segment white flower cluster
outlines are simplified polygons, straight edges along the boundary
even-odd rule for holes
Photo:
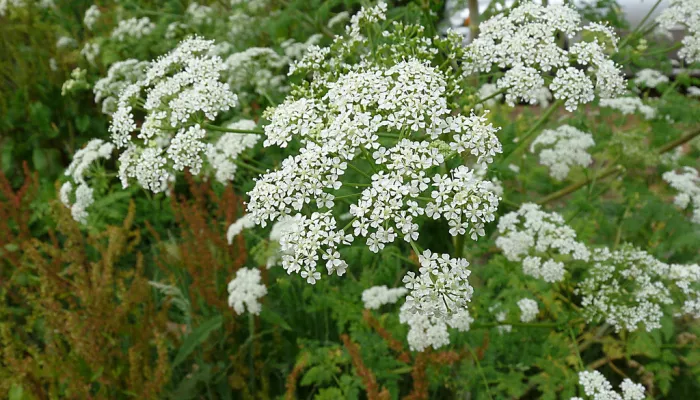
[[[678,25],[682,25],[686,27],[687,31],[682,40],[683,46],[679,51],[678,55],[689,63],[700,62],[700,11],[700,0],[670,0],[668,7],[662,11],[656,20],[660,28],[669,32],[675,29]]]
[[[441,142],[446,151],[471,155],[479,162],[490,162],[501,149],[493,127],[482,117],[449,116],[444,93],[446,80],[437,69],[416,60],[409,59],[389,68],[380,68],[360,64],[351,72],[332,82],[325,82],[326,92],[321,99],[302,97],[298,99],[289,98],[281,105],[266,114],[271,123],[265,127],[266,137],[265,146],[276,145],[284,147],[296,137],[304,145],[299,155],[289,157],[283,161],[280,169],[262,175],[251,192],[248,210],[259,225],[265,225],[281,216],[297,213],[312,203],[320,209],[334,207],[336,197],[331,193],[344,187],[341,178],[352,163],[364,160],[375,169],[368,187],[361,192],[359,201],[351,205],[353,236],[335,230],[336,222],[332,215],[321,211],[318,218],[328,230],[318,235],[329,247],[323,256],[343,265],[337,258],[337,246],[342,242],[351,242],[354,236],[364,236],[370,251],[377,252],[401,236],[408,242],[418,238],[418,224],[413,220],[423,215],[437,219],[443,217],[449,221],[451,235],[459,235],[469,232],[473,239],[484,234],[484,224],[493,221],[499,198],[468,168],[462,166],[444,175],[437,174],[430,178],[429,171],[445,161],[437,143],[429,140],[415,141],[410,137],[423,135],[435,141],[442,136],[453,137],[449,143]],[[317,254],[301,252],[313,249],[320,250],[325,246],[291,237],[281,241],[282,247],[296,254],[283,256],[283,267],[290,272],[304,269],[306,276],[316,276]],[[397,133],[404,138],[387,147],[378,138],[383,132]],[[426,196],[432,181],[434,190]],[[328,272],[337,270],[329,264]],[[290,244],[301,244],[296,250]]]
[[[403,279],[406,288],[411,290],[406,299],[406,305],[410,311],[444,321],[466,309],[473,293],[473,289],[467,281],[471,271],[466,268],[470,265],[467,260],[459,258],[452,258],[447,254],[436,254],[427,249],[419,257],[420,268],[418,276],[410,270]]]
[[[237,271],[236,276],[228,285],[229,296],[228,301],[229,306],[233,308],[235,312],[240,315],[247,311],[256,315],[260,314],[262,306],[258,300],[267,294],[267,289],[265,285],[261,283],[261,277],[260,270],[256,269],[241,268]]]
[[[645,388],[640,384],[636,384],[628,378],[624,379],[620,386],[622,395],[613,390],[611,383],[598,371],[581,371],[579,374],[579,383],[583,388],[585,394],[594,400],[645,400]],[[579,397],[572,397],[571,400],[584,400]]]
[[[518,307],[520,308],[521,312],[520,320],[525,323],[531,322],[535,320],[539,311],[538,305],[536,301],[528,298],[523,298],[517,302]]]
[[[636,76],[633,81],[636,85],[640,86],[644,86],[650,88],[656,88],[660,84],[669,82],[669,78],[661,72],[657,70],[646,68],[648,69],[643,69],[637,72]]]
[[[500,218],[498,225],[499,236],[496,240],[496,246],[502,250],[506,258],[511,261],[522,262],[524,273],[547,282],[558,282],[564,280],[565,268],[564,261],[572,260],[588,261],[591,253],[585,245],[577,241],[575,231],[565,224],[563,217],[556,213],[549,213],[542,211],[539,205],[528,203],[522,205],[518,211],[509,213]]]
[[[81,50],[81,55],[85,57],[85,58],[91,65],[95,65],[98,56],[99,56],[101,48],[99,43],[95,43],[87,42]]]
[[[0,0],[0,18],[10,14],[14,9],[23,8],[27,7],[30,3],[34,3],[33,5],[40,8],[45,8],[54,7],[55,5],[54,0]]]
[[[511,105],[520,100],[534,105],[538,100],[537,95],[545,86],[545,75],[552,73],[556,76],[548,86],[556,99],[564,100],[567,110],[573,111],[581,104],[593,101],[596,91],[601,98],[612,97],[621,93],[626,85],[620,67],[606,54],[611,50],[616,50],[618,38],[610,27],[593,22],[581,29],[581,16],[569,5],[556,5],[542,6],[527,1],[505,14],[500,14],[482,23],[479,36],[467,46],[464,57],[464,73],[471,74],[478,71],[489,72],[495,68],[508,70],[496,83],[498,88],[506,91],[505,101]],[[571,39],[578,36],[583,31],[594,34],[595,38],[591,41],[574,42],[567,52],[560,45],[556,35],[561,34]],[[575,69],[574,62],[586,66],[587,70]]]
[[[539,152],[539,156],[540,164],[547,166],[550,170],[551,176],[557,180],[563,180],[568,176],[571,167],[577,165],[585,168],[592,163],[592,158],[587,149],[595,145],[592,135],[581,131],[569,125],[563,125],[554,130],[544,130],[531,144],[530,151],[534,153]]]
[[[237,219],[234,223],[232,223],[229,227],[227,231],[227,240],[229,244],[233,244],[233,239],[241,233],[245,229],[251,228],[255,226],[254,222],[248,213],[247,214]]]
[[[461,332],[465,332],[469,330],[473,319],[466,308],[461,310],[445,319],[413,312],[407,302],[401,308],[399,314],[399,319],[401,323],[409,325],[409,331],[407,337],[410,350],[422,352],[429,347],[436,349],[449,344],[449,336],[448,327],[454,328]]]
[[[386,304],[394,304],[401,298],[405,296],[408,290],[404,288],[389,288],[384,285],[372,287],[363,291],[362,296],[362,300],[366,309],[377,309]]]
[[[237,96],[230,91],[228,84],[220,82],[220,73],[226,67],[220,57],[211,55],[214,42],[195,37],[184,41],[176,48],[164,56],[150,63],[145,78],[126,87],[119,97],[117,109],[113,116],[110,128],[113,142],[120,148],[127,148],[120,157],[120,178],[124,187],[128,186],[128,179],[135,178],[141,186],[154,192],[163,192],[173,177],[172,170],[181,171],[188,167],[194,174],[198,174],[203,164],[202,156],[207,148],[204,140],[206,132],[199,122],[214,120],[220,112],[226,111],[237,105]],[[142,124],[138,128],[134,115],[135,109],[146,113]],[[139,139],[144,145],[138,145],[135,139]],[[136,138],[131,136],[137,130]]]
[[[93,4],[86,10],[83,21],[85,25],[88,30],[92,30],[99,19],[101,15],[101,11],[97,5]]]
[[[241,154],[247,149],[253,148],[258,142],[261,136],[253,134],[246,134],[227,132],[219,138],[215,144],[207,144],[206,156],[214,172],[215,179],[221,183],[226,184],[234,179],[236,173],[238,168],[236,161]],[[224,127],[231,129],[252,130],[258,125],[252,120],[241,120],[230,123]]]
[[[227,81],[233,91],[240,93],[245,89],[252,88],[252,92],[261,95],[270,95],[274,93],[283,92],[287,91],[285,75],[282,73],[282,69],[289,63],[286,57],[281,56],[270,48],[251,47],[241,52],[231,54],[226,60],[226,69]]]
[[[686,314],[700,318],[700,265],[665,264],[643,251],[628,247],[613,251],[606,248],[590,250],[583,244],[577,241],[575,232],[568,226],[559,214],[542,212],[539,206],[525,203],[518,211],[507,214],[499,220],[499,236],[496,240],[496,244],[510,261],[522,261],[524,273],[549,282],[563,281],[566,261],[575,260],[593,264],[586,267],[584,279],[578,283],[574,293],[581,296],[581,303],[588,321],[604,321],[618,329],[635,330],[643,324],[647,331],[659,328],[664,306],[680,302],[680,312],[676,315]]]
[[[140,61],[132,59],[116,62],[110,66],[106,77],[102,78],[95,83],[93,90],[95,97],[95,103],[102,103],[102,112],[109,115],[113,114],[116,110],[119,96],[123,89],[128,86],[137,82],[145,77],[145,72],[151,63],[144,61]]]
[[[187,8],[186,13],[190,20],[193,25],[211,24],[213,20],[213,16],[216,12],[216,10],[209,6],[199,4],[196,2],[191,2]]]
[[[690,167],[683,167],[681,172],[670,171],[666,172],[662,175],[663,179],[672,187],[679,192],[674,199],[675,205],[684,210],[689,207],[693,208],[693,214],[690,220],[695,223],[700,224],[700,175],[697,169]]]
[[[57,39],[56,44],[56,48],[59,49],[67,48],[71,47],[71,48],[76,46],[77,44],[76,40],[70,37],[66,36],[62,36]]]
[[[643,251],[631,248],[614,251],[604,248],[594,250],[592,256],[593,266],[588,269],[586,278],[578,283],[575,293],[581,295],[584,313],[589,321],[604,320],[618,331],[624,328],[629,331],[634,331],[643,324],[648,332],[661,327],[660,321],[663,315],[662,305],[673,303],[670,291],[662,280],[670,267]]]
[[[59,196],[60,200],[66,207],[70,208],[73,219],[84,224],[87,220],[88,215],[87,208],[94,202],[93,189],[88,186],[86,180],[86,173],[91,164],[100,159],[109,159],[114,148],[113,144],[105,142],[100,139],[93,139],[87,143],[85,147],[76,152],[71,163],[64,174],[71,177],[73,181],[66,181],[60,189]]]
[[[132,18],[125,20],[121,20],[116,28],[111,32],[111,37],[121,42],[129,40],[137,40],[149,35],[155,29],[155,25],[147,16],[142,18]]]
[[[638,112],[642,114],[647,119],[653,119],[656,115],[656,110],[652,107],[644,104],[640,98],[636,97],[619,97],[621,98],[607,99],[601,99],[599,103],[601,107],[607,107],[619,111],[625,115],[629,115]]]

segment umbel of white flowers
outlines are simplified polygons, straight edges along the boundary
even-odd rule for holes
[[[261,277],[259,269],[242,268],[237,271],[236,276],[228,285],[229,298],[228,299],[229,306],[232,307],[237,314],[242,314],[247,311],[253,314],[258,315],[261,311],[261,306],[259,299],[267,294],[267,289],[265,285],[261,283]]]
[[[117,147],[125,149],[120,157],[119,175],[124,187],[128,186],[130,179],[136,179],[141,186],[154,192],[164,191],[175,172],[188,168],[197,175],[204,164],[202,157],[207,148],[205,141],[206,132],[200,121],[213,121],[219,113],[228,110],[237,105],[237,96],[230,91],[228,84],[220,82],[220,75],[225,65],[220,57],[212,55],[215,42],[194,37],[184,41],[174,50],[151,63],[145,73],[145,77],[127,86],[120,94],[110,127],[113,141]],[[138,128],[133,114],[137,110],[144,112],[145,116],[142,124]],[[136,137],[131,135],[137,131]]]
[[[576,233],[559,214],[544,212],[538,205],[524,203],[518,211],[507,214],[500,219],[498,227],[500,235],[495,242],[509,261],[522,262],[524,274],[550,282],[563,281],[568,266],[583,265],[583,279],[575,286],[575,293],[580,295],[584,315],[589,322],[605,321],[617,330],[635,331],[643,326],[648,332],[659,328],[666,309],[675,306],[673,315],[689,315],[694,318],[700,318],[700,266],[696,264],[685,265],[664,263],[644,251],[628,246],[615,250],[604,248],[589,249],[586,245],[576,240]]]
[[[267,145],[285,146],[296,136],[304,146],[299,154],[283,160],[280,169],[262,175],[249,195],[248,210],[255,222],[263,226],[280,217],[300,214],[307,205],[318,210],[300,217],[301,229],[281,237],[283,267],[289,272],[300,272],[311,283],[320,278],[317,267],[319,253],[326,262],[328,273],[344,272],[347,264],[339,258],[338,245],[350,243],[356,236],[364,236],[369,249],[376,253],[399,237],[409,242],[418,238],[418,224],[414,221],[421,216],[447,219],[453,235],[469,234],[474,239],[484,234],[484,225],[493,220],[499,198],[467,167],[461,166],[447,174],[429,175],[430,171],[444,162],[444,156],[433,141],[444,134],[452,138],[444,147],[456,153],[464,152],[475,156],[478,162],[488,162],[502,149],[493,129],[482,117],[449,116],[444,95],[445,79],[437,69],[416,60],[409,59],[389,68],[379,68],[363,63],[337,81],[325,83],[326,93],[321,99],[302,97],[288,100],[268,113],[270,124],[265,127]],[[343,177],[350,163],[363,158],[377,167],[369,186],[360,193],[360,199],[348,208],[353,218],[351,234],[339,229],[331,210],[335,204],[335,192],[343,187]],[[383,132],[405,132],[406,137],[388,147],[378,139]],[[427,135],[423,140],[410,140],[412,136]]]
[[[66,207],[70,208],[73,219],[83,224],[87,222],[88,213],[87,208],[94,203],[93,189],[87,183],[87,174],[92,164],[101,159],[109,159],[114,148],[113,144],[104,141],[100,139],[93,139],[87,143],[85,147],[76,152],[71,163],[65,172],[65,175],[71,178],[63,184],[59,192],[59,197],[61,201]]]
[[[622,395],[613,390],[611,383],[598,371],[581,371],[579,374],[579,382],[583,389],[586,396],[593,400],[645,400],[645,388],[640,384],[636,384],[628,378],[624,379],[620,386]],[[569,400],[585,400],[580,397],[573,397]]]
[[[479,36],[468,45],[464,55],[464,74],[471,74],[477,71],[490,72],[495,69],[506,69],[504,76],[497,80],[496,86],[506,92],[505,101],[512,106],[517,100],[536,105],[545,86],[544,74],[554,73],[554,77],[548,87],[556,98],[564,101],[567,110],[573,111],[581,104],[592,102],[596,93],[602,98],[617,97],[625,88],[625,82],[620,66],[610,59],[608,52],[617,50],[618,38],[611,28],[594,22],[581,28],[582,21],[578,12],[569,5],[553,5],[543,6],[529,2],[524,2],[505,14],[500,14],[482,23]],[[563,34],[572,42],[567,50],[561,48],[557,34]],[[592,40],[574,41],[584,30]],[[585,70],[575,68],[574,63],[586,66]]]

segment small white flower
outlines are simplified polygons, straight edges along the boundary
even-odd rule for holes
[[[386,304],[394,304],[408,292],[408,290],[404,288],[396,288],[390,289],[383,285],[381,286],[375,286],[363,291],[362,298],[365,308],[370,309],[377,309]]]
[[[267,289],[265,285],[261,283],[261,278],[260,271],[257,269],[242,268],[237,271],[236,276],[228,285],[229,296],[228,301],[229,306],[232,307],[237,314],[242,314],[247,311],[258,316],[261,311],[261,305],[259,299],[267,294]]]
[[[554,130],[545,130],[531,143],[530,152],[539,152],[540,164],[549,167],[551,176],[557,180],[561,180],[567,177],[572,166],[577,165],[585,168],[592,163],[592,157],[586,150],[595,145],[592,135],[581,131],[569,125],[563,125]]]
[[[531,299],[523,298],[517,302],[519,309],[520,307],[521,313],[520,320],[525,323],[531,322],[535,320],[539,311],[538,305],[536,301]]]

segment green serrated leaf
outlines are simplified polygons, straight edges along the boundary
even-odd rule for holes
[[[200,345],[205,342],[209,335],[215,330],[220,329],[223,321],[223,316],[219,315],[206,321],[193,330],[185,339],[172,364],[173,368],[181,363]]]

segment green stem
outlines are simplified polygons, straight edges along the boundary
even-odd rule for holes
[[[411,246],[416,255],[416,256],[420,256],[422,253],[419,248],[415,242],[411,240],[410,243]]]
[[[642,20],[632,32],[626,36],[624,40],[620,43],[619,48],[621,48],[625,46],[631,39],[644,25],[661,2],[663,0],[657,0],[653,7],[652,7]]]
[[[463,254],[465,238],[466,234],[462,235],[460,235],[456,236],[455,241],[455,254],[454,252],[455,258],[462,258]]]
[[[366,173],[354,165],[348,162],[348,164],[347,165],[365,177],[371,180],[372,179],[371,176]]]
[[[266,172],[260,169],[243,162],[241,162],[237,160],[235,160],[234,163],[240,167],[247,169],[254,172],[258,174],[265,174]]]
[[[249,351],[249,358],[250,380],[250,387],[251,393],[256,393],[255,370],[254,360],[255,356],[254,352],[255,324],[255,314],[248,312],[249,322],[249,337],[251,341],[251,347]]]
[[[578,342],[574,333],[573,328],[570,328],[569,331],[572,341],[572,345],[576,352],[577,357],[578,359],[580,371],[584,371],[585,367],[579,350],[578,343]]]
[[[368,162],[374,173],[377,173],[378,171],[374,163],[374,162],[373,158],[370,157],[366,150],[363,146],[360,146],[360,148],[362,152],[364,157]]]
[[[508,88],[504,88],[490,95],[483,99],[479,99],[473,104],[476,105],[485,102],[500,95],[504,93],[508,90]]]
[[[556,200],[569,194],[594,181],[600,180],[605,178],[611,175],[622,172],[624,169],[621,165],[616,165],[607,168],[600,173],[592,177],[587,178],[581,181],[575,183],[565,188],[553,193],[538,201],[537,204],[543,205],[551,202]]]
[[[480,362],[478,358],[469,345],[467,343],[467,348],[475,362],[476,365],[483,380],[488,396],[491,400],[493,400],[493,396],[491,394],[488,381],[484,372],[481,366]]]
[[[335,196],[334,199],[335,200],[347,198],[358,196],[362,194],[361,192],[357,192],[359,193],[347,194],[349,195]]]
[[[700,129],[696,129],[696,130],[689,133],[663,146],[657,150],[657,154],[663,154],[691,140],[700,135]]]
[[[668,48],[647,53],[639,54],[642,56],[646,57],[655,55],[660,54],[665,54],[678,49],[682,47],[684,43],[680,42],[678,42],[672,46]]]
[[[548,109],[540,118],[522,137],[518,145],[509,152],[504,154],[504,159],[503,157],[502,163],[504,163],[514,154],[518,152],[522,148],[527,146],[532,135],[536,132],[548,121],[551,116],[564,102],[562,100],[558,100],[552,103]]]

